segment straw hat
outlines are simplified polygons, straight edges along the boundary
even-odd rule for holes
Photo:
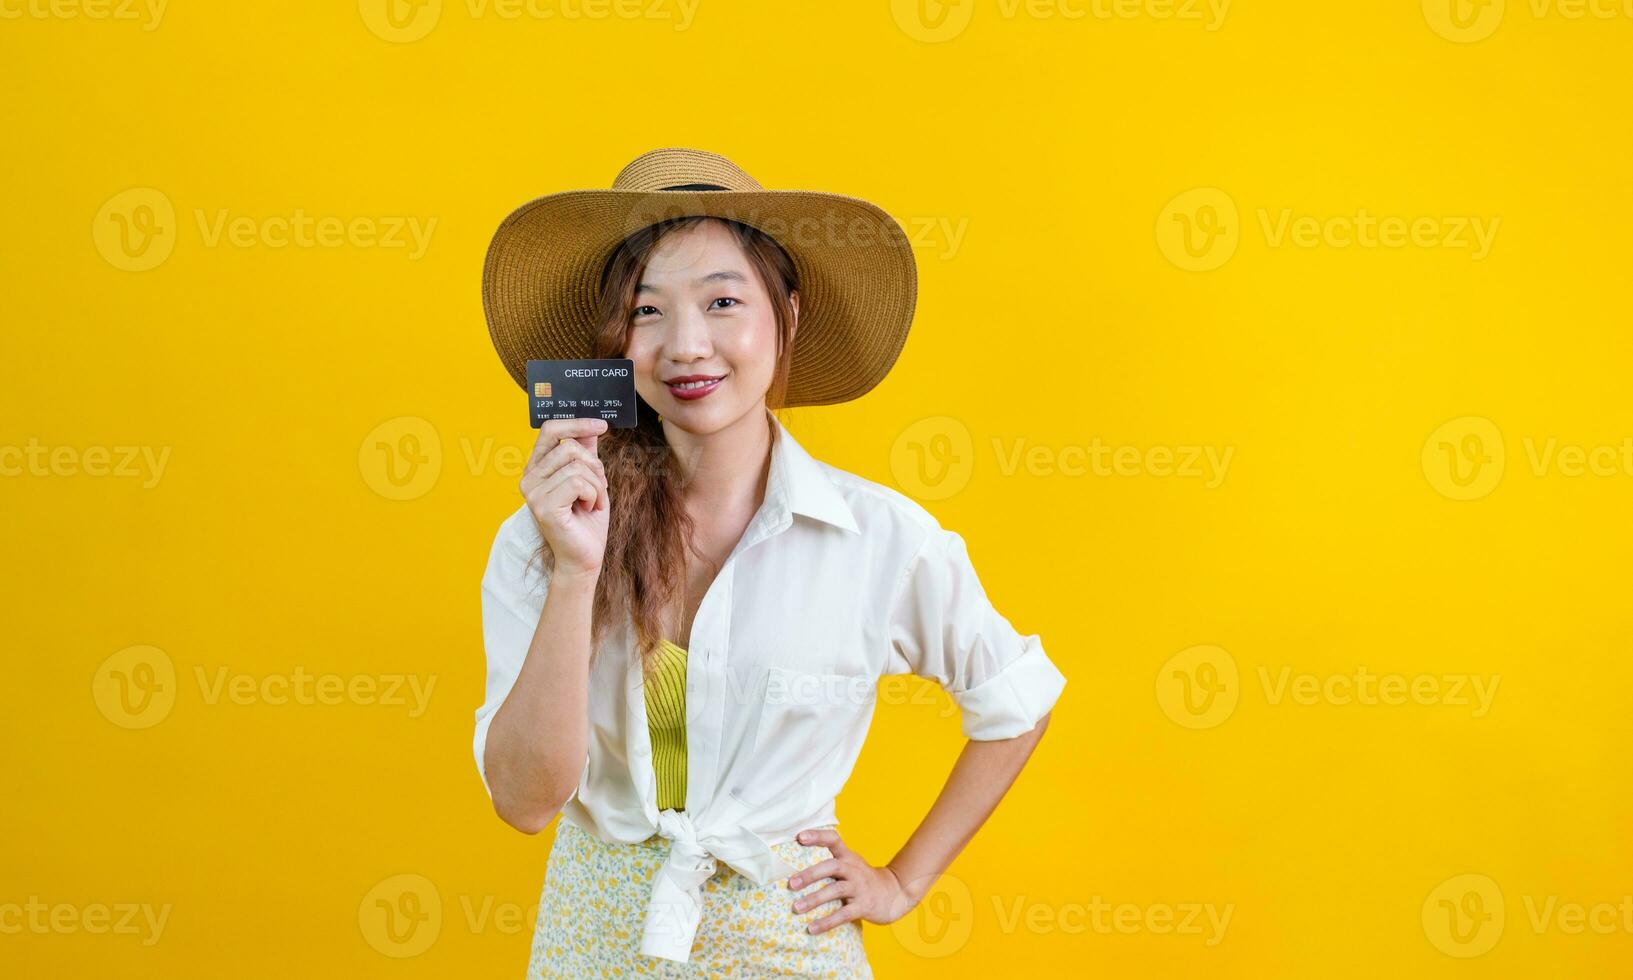
[[[862,396],[885,377],[903,347],[914,313],[917,285],[916,261],[904,232],[892,217],[868,201],[832,193],[766,189],[729,159],[696,149],[667,148],[644,153],[624,168],[609,189],[569,191],[545,196],[519,207],[502,222],[489,245],[483,273],[483,302],[492,340],[510,375],[525,388],[527,360],[590,358],[601,276],[612,253],[626,236],[665,219],[693,215],[727,218],[755,227],[776,240],[791,257],[797,271],[800,305],[785,406],[836,404]]]

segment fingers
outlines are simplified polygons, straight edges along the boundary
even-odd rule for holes
[[[839,857],[848,852],[839,834],[831,829],[818,829],[801,832],[798,836],[799,843],[809,846],[818,846],[827,847],[835,857]]]
[[[604,497],[607,491],[607,482],[604,474],[580,460],[574,460],[551,472],[540,469],[525,475],[521,483],[521,494],[532,503],[559,504],[565,503],[561,496],[563,488],[579,481],[586,483],[593,491],[588,501],[599,506],[598,497]]]
[[[855,884],[846,880],[835,882],[810,895],[801,897],[793,903],[794,912],[803,912],[817,907],[831,901],[836,901],[855,894]]]
[[[861,917],[861,903],[850,902],[834,913],[817,920],[807,927],[808,933],[816,935]]]
[[[577,418],[573,419],[553,419],[544,421],[540,427],[539,443],[556,444],[563,438],[575,438],[597,436],[607,431],[608,424],[604,419]]]
[[[788,886],[794,890],[825,879],[832,879],[830,883],[808,895],[797,898],[793,904],[793,912],[800,913],[818,908],[827,903],[838,901],[843,903],[839,909],[809,924],[806,931],[814,936],[862,917],[868,904],[860,889],[866,885],[866,875],[859,879],[849,863],[853,856],[837,832],[829,827],[803,831],[797,835],[798,842],[807,846],[826,847],[834,857],[816,863],[790,876]]]
[[[563,442],[547,448],[536,446],[534,452],[543,454],[535,456],[524,473],[520,485],[523,496],[533,501],[536,494],[542,494],[554,501],[552,491],[560,486],[564,475],[583,476],[599,491],[586,501],[598,510],[607,504],[607,473],[600,458],[576,440],[570,438]]]
[[[560,419],[546,421],[542,425],[524,468],[524,474],[541,467],[548,473],[560,466],[563,461],[576,455],[599,462],[597,447],[598,436],[606,431],[607,423],[599,419]]]
[[[599,509],[604,502],[604,481],[593,478],[583,465],[575,462],[548,477],[540,491],[548,504],[563,508],[571,507],[576,500],[582,500],[593,509]]]
[[[597,437],[591,437],[587,440],[590,444],[586,445],[584,440],[564,436],[562,439],[547,441],[542,438],[535,443],[525,468],[526,470],[539,469],[547,473],[552,471],[569,459],[578,458],[593,463],[597,468],[601,467],[601,462],[596,445]]]
[[[798,872],[789,878],[788,887],[792,890],[797,890],[807,884],[826,878],[836,877],[841,868],[840,862],[835,859],[830,859],[818,863]]]
[[[570,441],[549,452],[522,475],[524,487],[532,483],[548,483],[558,474],[565,472],[577,472],[590,477],[604,485],[607,481],[606,470],[601,460],[591,455],[576,442]]]

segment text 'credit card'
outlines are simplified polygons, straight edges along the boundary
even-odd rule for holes
[[[613,428],[631,428],[637,424],[636,397],[632,359],[582,359],[578,360],[529,360],[526,364],[531,426],[538,429],[545,421],[557,419],[602,418]]]

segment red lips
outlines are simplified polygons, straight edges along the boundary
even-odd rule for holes
[[[688,375],[667,379],[665,382],[674,397],[681,400],[695,400],[703,398],[717,388],[724,376],[696,375]],[[680,387],[690,382],[705,382],[692,387]]]

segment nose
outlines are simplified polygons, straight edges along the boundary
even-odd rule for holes
[[[665,359],[679,363],[684,363],[705,359],[713,352],[707,323],[701,311],[690,308],[683,308],[670,320],[671,328],[666,335],[663,352]]]

